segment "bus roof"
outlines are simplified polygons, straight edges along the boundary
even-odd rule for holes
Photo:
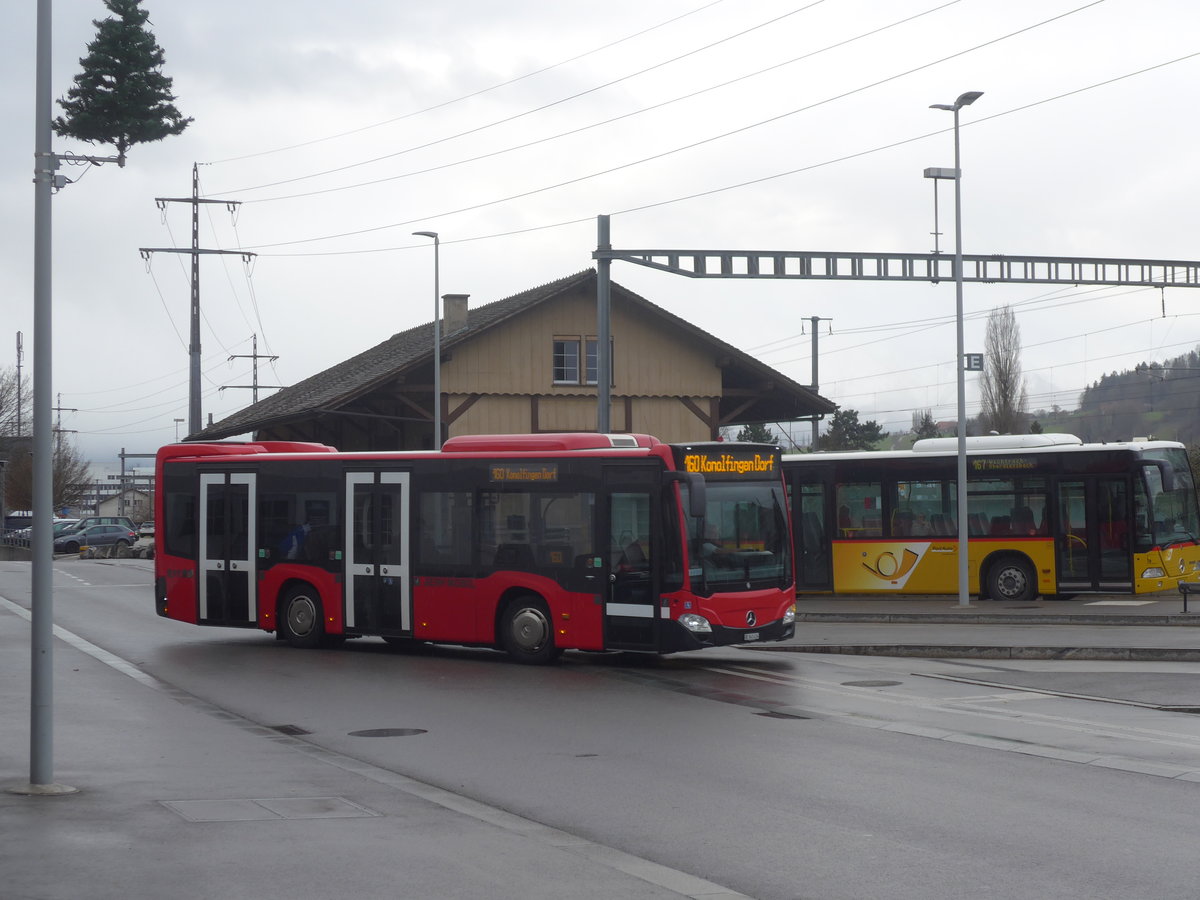
[[[1002,435],[968,436],[966,440],[967,453],[972,456],[979,455],[1010,453],[1017,451],[1024,453],[1062,453],[1093,452],[1101,450],[1126,450],[1134,452],[1165,448],[1182,449],[1184,444],[1174,441],[1162,441],[1138,437],[1130,441],[1120,441],[1085,443],[1078,436],[1067,434],[1030,434],[1026,435]],[[955,456],[957,452],[957,437],[918,440],[909,450],[871,451],[819,451],[814,453],[786,454],[783,461],[806,461],[866,459],[913,459],[925,456]]]
[[[639,455],[661,456],[668,452],[668,446],[655,437],[643,434],[563,433],[480,435],[457,436],[447,440],[440,451],[418,450],[339,451],[335,447],[317,443],[280,441],[218,442],[189,442],[166,445],[158,451],[158,460],[192,460],[220,457],[232,460],[236,458],[254,458],[264,454],[274,457],[307,458],[315,455],[336,454],[345,459],[369,459],[438,458],[490,455],[579,453],[593,455],[597,453],[624,451]]]

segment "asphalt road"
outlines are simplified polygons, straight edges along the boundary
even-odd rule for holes
[[[260,897],[324,894],[331,872],[344,873],[347,885],[378,884],[381,896],[430,896],[429,887],[478,876],[480,896],[556,896],[595,896],[602,874],[570,875],[549,852],[531,853],[520,827],[494,824],[515,847],[447,821],[439,839],[448,844],[470,833],[469,855],[442,853],[443,872],[412,873],[409,891],[395,861],[418,818],[395,799],[411,779],[459,802],[555,829],[605,853],[758,898],[1195,897],[1194,811],[1200,792],[1200,718],[1131,697],[1086,698],[1087,686],[1144,677],[1183,684],[1200,672],[1195,663],[922,659],[728,649],[658,658],[567,654],[559,666],[524,668],[489,650],[426,646],[402,652],[379,641],[351,641],[342,650],[297,652],[260,632],[195,628],[153,616],[148,563],[59,560],[55,566],[55,620],[62,630],[56,691],[64,735],[63,768],[93,796],[101,794],[130,733],[139,734],[141,781],[187,785],[184,799],[250,797],[266,756],[295,761],[297,772],[276,771],[274,780],[304,791],[311,765],[336,767],[338,796],[380,814],[369,823],[322,831],[309,852],[289,852],[287,878],[277,874],[278,840],[262,825],[225,825],[220,833],[240,844],[238,876]],[[77,841],[66,849],[50,829],[25,836],[21,858],[0,858],[10,873],[54,860],[60,885],[83,884],[87,861],[106,848]],[[172,897],[217,896],[195,851],[195,830],[167,828],[154,848],[155,863],[127,855],[126,866],[184,865],[198,880],[175,883]],[[0,612],[10,664],[28,602],[28,564],[0,563]],[[87,748],[73,744],[84,697],[111,704],[122,727],[105,729]],[[19,776],[25,737],[19,724],[0,736],[0,777]],[[0,828],[27,827],[28,806],[0,801]],[[10,687],[0,693],[4,722],[20,722],[19,699]],[[707,892],[639,885],[639,896],[716,896]],[[98,654],[76,663],[80,640],[110,656],[96,673]],[[140,676],[164,687],[151,702],[129,702],[145,693]],[[194,777],[218,761],[226,776]],[[128,804],[125,816],[143,816],[142,805]],[[208,745],[236,731],[226,747]]]

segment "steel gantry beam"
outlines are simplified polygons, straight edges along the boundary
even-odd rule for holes
[[[692,278],[747,278],[953,282],[954,255],[927,253],[830,252],[822,251],[634,250],[598,249],[593,255],[596,260],[622,261]],[[1200,287],[1200,261],[1031,256],[981,255],[963,254],[963,282],[1149,286],[1154,287]]]

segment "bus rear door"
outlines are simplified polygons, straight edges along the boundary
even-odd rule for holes
[[[251,626],[257,621],[256,577],[254,549],[257,545],[256,526],[256,476],[252,473],[202,473],[200,477],[200,500],[199,517],[202,524],[198,552],[200,575],[198,582],[198,623],[210,625]]]
[[[345,559],[345,624],[347,631],[386,635],[407,636],[412,634],[409,546],[410,473],[405,472],[351,472],[346,474]]]

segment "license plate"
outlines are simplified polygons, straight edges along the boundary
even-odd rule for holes
[[[749,642],[758,640],[760,637],[760,633],[756,632],[750,633],[744,633],[743,638],[743,642]]]

